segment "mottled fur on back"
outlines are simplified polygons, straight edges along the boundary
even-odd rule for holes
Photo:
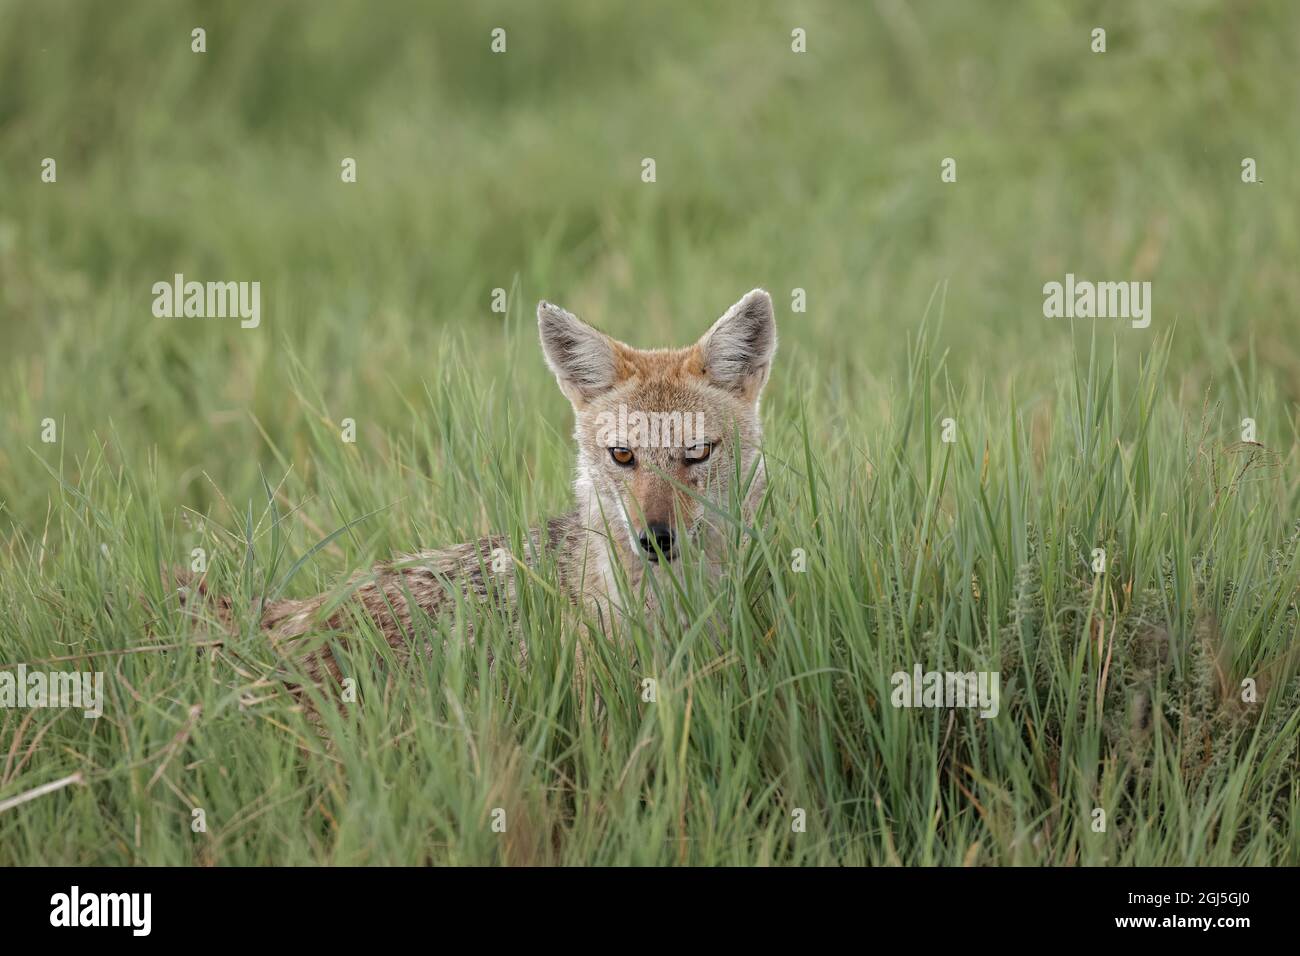
[[[260,623],[280,651],[302,663],[314,680],[328,675],[337,681],[343,677],[327,647],[315,648],[307,657],[296,654],[294,645],[305,637],[329,632],[344,635],[352,628],[352,615],[365,613],[402,661],[415,650],[432,651],[434,645],[418,636],[436,632],[436,619],[454,611],[460,602],[480,602],[514,610],[518,569],[505,536],[487,536],[475,542],[399,556],[352,577],[340,590],[300,600],[279,600],[267,605]],[[550,554],[567,597],[576,602],[581,595],[566,588],[576,577],[570,565],[577,553],[573,544],[582,535],[574,512],[547,521],[544,536],[531,529],[526,550],[527,562],[534,565],[544,551]],[[460,623],[472,639],[473,622],[467,619]],[[422,614],[428,621],[415,620]]]

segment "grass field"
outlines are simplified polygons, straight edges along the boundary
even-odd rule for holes
[[[651,4],[33,3],[0,0],[0,665],[105,673],[104,716],[54,709],[0,709],[0,864],[1300,864],[1300,192],[1294,146],[1300,142],[1300,13],[1292,2]],[[325,742],[283,686],[284,667],[251,625],[221,646],[165,593],[157,569],[206,551],[210,587],[244,607],[266,592],[311,595],[389,555],[523,529],[571,507],[571,412],[542,361],[533,310],[546,297],[637,346],[686,345],[753,286],[773,292],[781,345],[763,403],[770,488],[763,521],[712,586],[683,566],[680,596],[698,624],[666,639],[634,620],[622,640],[593,646],[585,680],[572,673],[578,620],[541,569],[520,597],[531,662],[487,656],[510,639],[502,616],[478,610],[478,641],[412,667],[398,667],[365,629],[347,656],[359,699],[328,716]],[[1152,324],[1043,318],[1043,285],[1065,277],[1152,282]],[[261,323],[153,316],[151,286],[178,273],[195,280],[261,281]],[[1001,672],[1000,713],[890,707],[892,673],[926,669]],[[807,53],[791,52],[793,28],[807,30]],[[507,52],[490,51],[493,28],[507,30]]]

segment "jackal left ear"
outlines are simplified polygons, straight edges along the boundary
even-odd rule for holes
[[[772,301],[770,295],[761,288],[750,292],[728,310],[699,341],[704,374],[712,384],[736,393],[750,401],[756,401],[768,378],[777,343]]]
[[[547,363],[556,377],[561,390],[576,408],[580,408],[596,395],[611,388],[617,381],[617,364],[613,340],[567,311],[543,300],[537,310],[540,337]]]

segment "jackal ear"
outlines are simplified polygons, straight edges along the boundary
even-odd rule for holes
[[[617,378],[617,366],[613,340],[558,306],[541,300],[537,311],[541,341],[547,364],[555,375],[561,390],[575,407],[581,407],[597,395],[613,386]]]
[[[767,381],[777,344],[773,307],[770,295],[762,289],[755,289],[747,294],[720,317],[698,343],[703,365],[703,373],[712,384],[738,394],[750,401],[755,401]]]

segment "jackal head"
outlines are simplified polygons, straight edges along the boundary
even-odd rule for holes
[[[578,448],[576,493],[589,528],[611,534],[624,549],[653,563],[672,560],[717,529],[716,514],[706,503],[727,512],[738,476],[745,485],[741,508],[750,516],[762,494],[764,479],[761,457],[760,393],[767,381],[777,342],[771,297],[757,288],[726,311],[696,343],[686,348],[642,350],[617,341],[557,306],[541,301],[537,311],[545,359],[575,411],[575,437]]]

